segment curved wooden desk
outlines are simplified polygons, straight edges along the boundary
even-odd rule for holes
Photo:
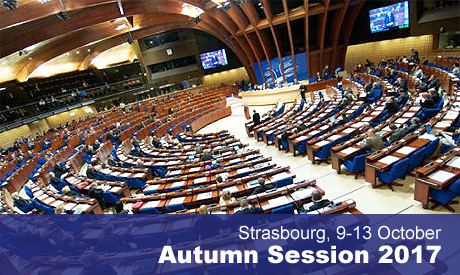
[[[191,124],[192,131],[195,132],[204,127],[220,119],[231,115],[232,113],[231,108],[232,107],[228,106],[220,109],[203,116],[199,118],[193,122]]]
[[[239,93],[243,100],[243,102],[251,106],[269,105],[274,104],[278,102],[283,103],[293,102],[297,99],[301,100],[300,91],[300,85],[293,85],[287,87],[268,89],[262,90],[248,91]],[[337,79],[332,79],[323,81],[306,85],[307,89],[306,96],[310,93],[316,91],[325,89],[329,86],[333,86],[337,84]]]

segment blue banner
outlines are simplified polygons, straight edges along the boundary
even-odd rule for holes
[[[202,274],[206,272],[211,275],[238,274],[440,274],[458,274],[460,261],[459,215],[355,215],[351,214],[335,215],[304,214],[300,215],[222,215],[218,214],[200,215],[0,215],[0,274]]]
[[[273,81],[270,71],[267,60],[261,61],[261,66],[267,83],[276,83],[283,80],[282,69],[279,58],[274,58],[270,60],[270,62],[274,79]],[[295,55],[296,67],[297,68],[298,80],[304,80],[308,78],[307,69],[306,53],[300,53]],[[282,58],[284,70],[285,77],[287,82],[294,82],[294,73],[293,60],[291,55]],[[264,84],[262,74],[257,62],[255,62],[254,65],[255,70],[259,85],[260,84]]]

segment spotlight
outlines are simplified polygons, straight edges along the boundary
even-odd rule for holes
[[[62,11],[56,14],[57,17],[65,22],[67,22],[70,18],[67,13],[68,12],[64,12]]]
[[[9,10],[12,11],[18,7],[18,1],[16,0],[2,0],[2,3],[3,7],[4,7]]]

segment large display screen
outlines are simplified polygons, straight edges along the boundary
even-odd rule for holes
[[[387,6],[375,9],[369,11],[370,23],[370,28],[372,33],[380,32],[385,31],[397,29],[408,28],[409,26],[409,5],[408,1],[403,2]]]
[[[200,53],[200,57],[202,64],[202,65],[205,70],[218,67],[227,65],[229,63],[228,62],[226,54],[225,49],[222,49],[218,50],[201,54]]]

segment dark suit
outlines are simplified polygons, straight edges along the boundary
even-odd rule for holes
[[[408,132],[408,129],[403,127],[401,127],[401,128],[397,130],[393,133],[391,135],[388,139],[389,144],[390,143],[394,143],[393,142],[398,140],[405,136]]]
[[[391,113],[393,113],[397,112],[397,111],[399,107],[398,103],[397,103],[393,101],[394,102],[388,102],[385,107],[385,110]]]
[[[256,125],[260,124],[260,118],[261,120],[260,115],[261,114],[255,113],[253,115],[253,121],[254,125]]]
[[[266,192],[267,191],[274,188],[274,186],[270,184],[266,184],[264,185],[262,187],[262,185],[256,188],[255,189],[252,193],[251,195],[254,195]]]
[[[320,209],[325,207],[329,205],[330,203],[331,205],[331,201],[330,201],[326,199],[322,200],[318,202],[316,202],[311,206],[310,206],[308,210],[309,212],[312,211]]]

